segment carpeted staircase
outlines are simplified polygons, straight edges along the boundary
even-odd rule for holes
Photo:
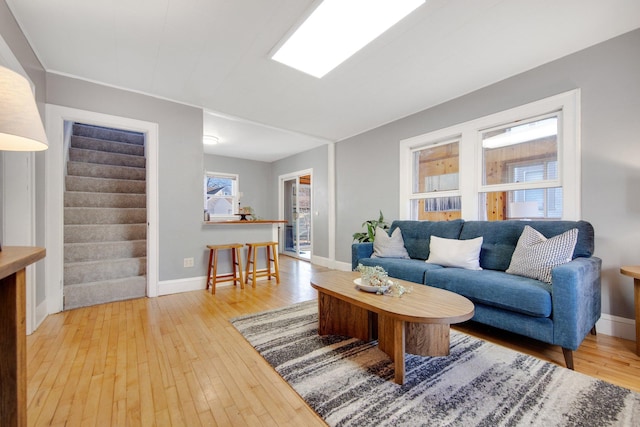
[[[75,123],[73,129],[68,156],[64,201],[64,310],[114,301],[146,296],[146,184],[144,134],[104,128]]]

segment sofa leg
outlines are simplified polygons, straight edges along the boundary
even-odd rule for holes
[[[595,336],[597,335],[596,326],[594,325],[591,330],[590,333]]]
[[[574,370],[573,357],[573,351],[569,349],[565,348],[562,348],[565,361],[567,368],[571,370]]]

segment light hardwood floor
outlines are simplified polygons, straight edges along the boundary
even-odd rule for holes
[[[230,318],[316,298],[316,292],[309,284],[310,272],[326,270],[282,255],[280,259],[281,285],[261,280],[255,288],[218,287],[216,296],[203,290],[149,299],[145,298],[78,309],[49,316],[27,341],[28,373],[28,424],[63,426],[171,426],[245,426],[321,426],[325,424],[269,366],[228,322]],[[634,354],[634,342],[600,335],[588,337],[574,356],[576,370],[640,392],[640,358]],[[561,349],[478,325],[465,325],[456,328],[558,364],[564,364]]]

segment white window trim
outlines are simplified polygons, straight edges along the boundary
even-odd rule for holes
[[[241,193],[240,191],[239,174],[224,173],[212,171],[205,171],[204,174],[206,176],[213,176],[223,178],[227,178],[235,180],[235,195],[234,193],[233,198],[232,207],[233,205],[232,211],[235,211],[235,208],[238,204],[240,197]],[[221,219],[224,218],[230,218],[237,219],[235,213],[228,215],[221,214],[215,215],[211,215],[211,218]],[[203,189],[205,200],[207,196],[205,188]]]
[[[412,199],[420,198],[424,195],[412,194],[413,167],[412,162],[412,155],[415,150],[437,145],[444,141],[450,141],[455,138],[459,138],[459,171],[460,193],[462,200],[462,218],[466,220],[474,220],[479,218],[479,197],[482,187],[482,162],[481,131],[512,122],[559,111],[561,119],[558,131],[561,136],[558,151],[558,162],[560,173],[558,183],[563,189],[563,220],[581,220],[581,195],[580,186],[581,182],[580,103],[580,88],[534,102],[428,133],[405,139],[400,141],[399,214],[400,219],[410,219],[410,203]],[[547,181],[544,186],[549,186]]]

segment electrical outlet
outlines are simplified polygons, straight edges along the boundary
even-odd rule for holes
[[[192,258],[184,258],[184,262],[183,264],[185,268],[192,267],[194,267],[194,258],[190,257]]]

